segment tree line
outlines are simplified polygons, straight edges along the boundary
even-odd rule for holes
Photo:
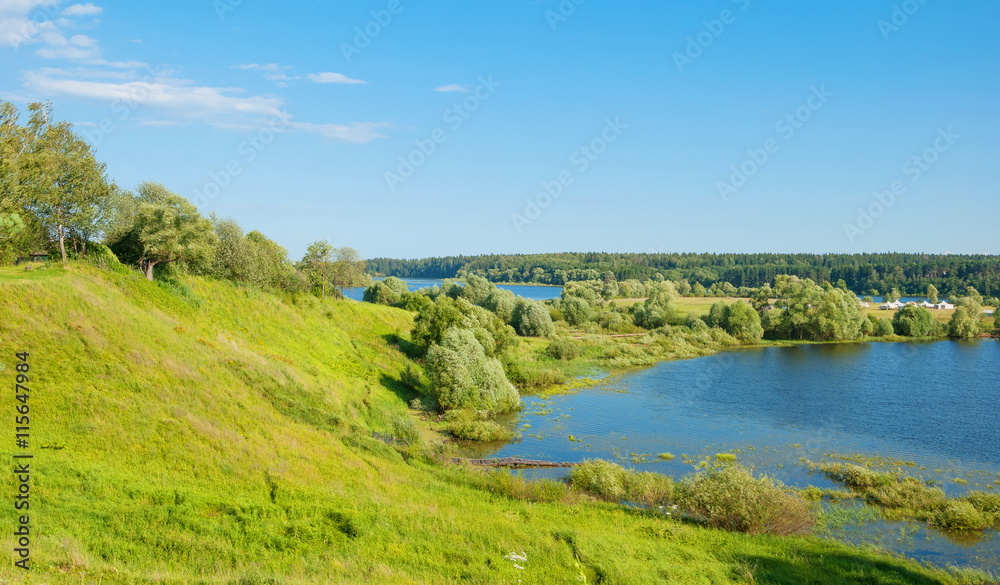
[[[342,288],[368,284],[366,265],[354,248],[337,248],[324,240],[311,243],[301,261],[290,261],[287,250],[258,231],[245,232],[234,220],[202,215],[190,201],[159,184],[144,181],[133,192],[119,187],[108,177],[105,164],[97,159],[90,144],[74,132],[70,123],[54,121],[50,104],[30,103],[24,117],[12,103],[0,102],[0,265],[13,263],[19,258],[38,252],[49,252],[65,263],[72,259],[91,259],[110,253],[123,264],[139,269],[149,280],[178,273],[204,274],[270,290],[293,292],[313,292],[320,296],[337,295]]]
[[[573,281],[603,279],[607,280],[648,279],[683,281],[708,287],[718,283],[728,283],[736,287],[757,287],[774,283],[779,275],[793,275],[819,283],[844,281],[851,290],[864,294],[878,295],[896,288],[906,294],[921,294],[930,283],[947,295],[963,293],[970,286],[987,295],[1000,295],[1000,255],[941,255],[894,253],[868,254],[752,254],[662,253],[650,254],[600,253],[558,253],[552,254],[461,256],[417,259],[376,258],[369,260],[368,265],[373,274],[415,278],[457,278],[473,274],[498,282],[564,285]]]

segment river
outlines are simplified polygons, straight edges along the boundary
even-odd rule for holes
[[[974,489],[1000,490],[1000,341],[987,340],[966,342],[829,344],[730,351],[699,359],[665,362],[649,368],[607,378],[596,387],[548,398],[524,397],[525,409],[512,422],[523,435],[519,442],[468,449],[469,456],[520,456],[536,459],[575,461],[598,457],[615,460],[626,466],[681,477],[693,471],[692,462],[723,452],[734,453],[742,463],[794,486],[834,487],[826,478],[808,472],[800,460],[822,461],[835,454],[887,458],[912,464],[902,466],[906,473],[937,482],[952,496]],[[871,519],[831,531],[832,535],[854,543],[873,543],[924,561],[1000,569],[1000,544],[992,530],[973,543],[955,541],[920,524],[894,523]],[[558,477],[567,470],[537,470],[530,475]],[[656,460],[661,452],[677,456],[671,461]]]

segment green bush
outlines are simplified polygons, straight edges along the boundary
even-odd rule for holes
[[[585,461],[581,464],[573,468],[569,475],[569,483],[574,487],[607,501],[619,502],[626,496],[626,477],[628,472],[621,466],[605,460],[594,459]]]
[[[674,483],[672,478],[655,472],[627,472],[624,479],[625,489],[625,499],[631,502],[648,506],[665,505],[673,500],[674,492]]]
[[[979,491],[969,492],[965,499],[971,504],[995,525],[1000,525],[1000,493],[990,493]]]
[[[508,380],[499,360],[488,356],[472,330],[452,328],[445,333],[440,344],[433,344],[427,354],[426,368],[431,384],[431,391],[440,406],[446,410],[467,408],[497,412],[507,412],[517,409],[520,404],[520,398],[516,389]]]
[[[878,472],[862,466],[851,464],[822,464],[818,467],[827,477],[856,491],[863,491],[875,488],[882,488],[897,482],[897,476],[893,474]]]
[[[915,478],[907,477],[901,480],[870,490],[867,495],[873,502],[887,508],[903,509],[917,511],[926,510],[936,507],[946,500],[946,494],[939,488],[929,486]]]
[[[684,480],[678,491],[678,503],[688,512],[703,519],[711,526],[727,530],[757,534],[788,535],[805,531],[815,523],[815,518],[807,503],[798,496],[787,492],[783,485],[768,477],[754,478],[747,468],[733,464],[704,471]]]
[[[580,344],[572,339],[566,338],[559,338],[550,343],[546,350],[546,355],[555,359],[564,360],[570,360],[579,357],[580,353]]]
[[[390,422],[390,433],[398,439],[410,443],[417,443],[420,439],[419,432],[414,421],[410,416],[404,415],[394,415]]]
[[[946,531],[969,531],[982,530],[988,527],[989,523],[981,512],[970,501],[950,500],[943,504],[940,509],[932,514],[927,521],[933,525]]]
[[[503,427],[494,421],[487,419],[467,410],[457,410],[448,412],[445,416],[446,431],[456,438],[465,440],[486,442],[497,441],[508,441],[515,438],[514,432]]]

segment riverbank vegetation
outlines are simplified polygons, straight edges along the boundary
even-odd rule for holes
[[[383,258],[369,260],[369,267],[378,275],[433,279],[462,278],[472,275],[483,276],[492,282],[564,285],[574,281],[599,280],[660,280],[685,281],[704,290],[747,287],[756,288],[775,281],[779,275],[793,275],[822,284],[844,282],[847,288],[865,295],[889,294],[894,290],[899,294],[923,295],[930,284],[943,295],[961,294],[970,285],[990,297],[1000,296],[1000,257],[993,255],[948,255],[891,253],[875,254],[795,254],[593,253],[460,256],[404,260]]]

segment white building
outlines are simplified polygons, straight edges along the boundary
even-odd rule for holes
[[[897,310],[905,306],[905,304],[897,300],[892,302],[882,304],[879,308],[882,310]]]
[[[943,310],[951,310],[955,309],[955,305],[951,304],[946,301],[942,301],[932,306],[934,309]]]

